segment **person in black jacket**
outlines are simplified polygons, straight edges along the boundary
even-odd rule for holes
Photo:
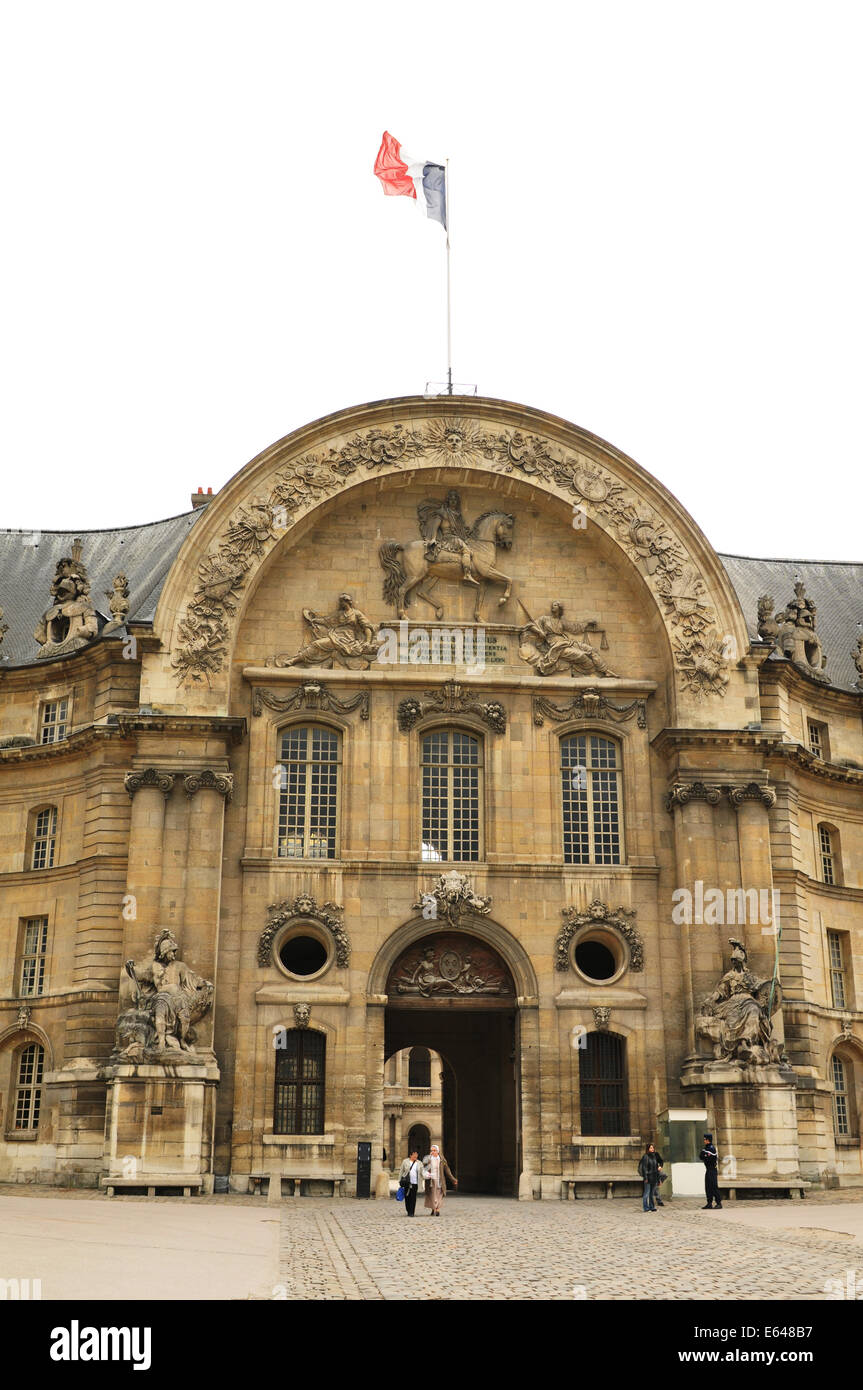
[[[722,1206],[718,1183],[718,1157],[717,1150],[712,1141],[712,1133],[705,1133],[703,1137],[704,1141],[700,1156],[701,1160],[705,1165],[705,1183],[706,1203],[703,1209],[710,1210],[713,1203],[716,1209],[721,1209]]]
[[[655,1203],[661,1206],[665,1205],[658,1196],[660,1179],[659,1174],[664,1162],[662,1156],[657,1152],[653,1143],[649,1143],[638,1164],[638,1172],[643,1181],[643,1212],[657,1210]]]

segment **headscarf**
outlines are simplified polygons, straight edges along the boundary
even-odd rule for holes
[[[436,1185],[440,1185],[440,1174],[441,1158],[440,1149],[437,1144],[433,1144],[430,1151],[429,1162],[430,1174],[432,1182]]]

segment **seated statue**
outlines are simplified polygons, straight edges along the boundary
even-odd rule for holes
[[[697,1033],[714,1044],[714,1060],[733,1061],[758,1065],[765,1065],[780,1061],[780,1052],[772,1033],[771,1017],[781,1005],[781,992],[778,982],[759,980],[747,966],[747,952],[742,942],[730,938],[732,948],[732,963],[717,987],[702,1003],[696,1022]]]
[[[211,1008],[214,990],[213,984],[199,976],[178,958],[179,946],[171,931],[166,929],[160,932],[155,941],[152,959],[141,962],[127,961],[125,967],[130,983],[121,986],[120,999],[128,1005],[118,1017],[114,1058],[130,1061],[142,1061],[171,1052],[194,1052],[195,1033],[192,1025],[201,1019]]]
[[[39,658],[68,655],[78,650],[99,634],[100,621],[90,597],[90,584],[85,567],[81,561],[80,542],[76,541],[72,554],[58,561],[51,591],[53,602],[43,615],[34,632],[34,638],[41,648]]]
[[[544,677],[569,669],[570,675],[581,674],[607,677],[615,675],[590,643],[585,634],[598,629],[598,623],[594,618],[578,623],[563,618],[563,604],[554,600],[549,614],[531,622],[521,630],[519,656]]]
[[[292,657],[280,653],[271,663],[278,667],[288,667],[296,665],[315,665],[331,667],[335,664],[345,665],[354,658],[368,665],[377,658],[381,638],[375,635],[374,627],[364,613],[354,606],[351,594],[339,594],[337,610],[329,614],[319,614],[309,609],[303,609],[302,615],[312,632],[314,639]]]

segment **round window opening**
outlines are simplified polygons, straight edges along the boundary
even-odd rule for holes
[[[623,945],[609,933],[592,931],[577,941],[573,953],[573,960],[576,971],[586,980],[593,983],[608,983],[617,979],[624,971],[627,961],[626,955]]]
[[[328,951],[322,941],[310,935],[298,934],[291,936],[283,942],[279,950],[279,959],[282,965],[290,974],[305,978],[315,975],[323,970],[328,960]]]

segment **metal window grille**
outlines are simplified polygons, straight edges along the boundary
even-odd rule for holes
[[[593,1136],[616,1136],[628,1134],[629,1128],[625,1056],[625,1040],[618,1035],[609,1033],[589,1033],[586,1037],[586,1047],[577,1052],[580,1062],[581,1134]]]
[[[825,884],[834,885],[836,881],[835,876],[835,869],[833,840],[831,832],[828,827],[821,825],[819,829],[819,835],[822,871],[823,880]]]
[[[832,1073],[834,1089],[834,1114],[836,1131],[837,1135],[850,1135],[847,1082],[845,1062],[835,1054],[832,1059]]]
[[[331,730],[312,726],[290,728],[283,734],[281,742],[281,780],[278,817],[278,853],[280,857],[319,859],[333,859],[337,854],[340,751],[340,737]]]
[[[482,744],[477,737],[458,731],[436,731],[424,736],[422,743],[422,859],[426,860],[479,861],[481,854]]]
[[[41,1087],[44,1065],[44,1050],[41,1045],[34,1043],[24,1048],[20,1056],[15,1101],[15,1114],[14,1129],[19,1130],[34,1130],[38,1127],[41,1098]]]
[[[620,762],[618,747],[612,740],[593,735],[580,734],[564,737],[561,741],[561,760],[564,862],[576,864],[617,864],[621,862],[622,850]]]
[[[846,990],[844,956],[842,938],[839,932],[828,930],[827,935],[831,984],[832,1002],[833,1008],[846,1008]]]
[[[54,862],[56,842],[57,814],[57,807],[48,807],[37,813],[35,818],[32,860],[32,869],[52,868]]]
[[[324,1132],[325,1052],[326,1041],[324,1035],[315,1031],[291,1030],[286,1035],[286,1046],[277,1052],[274,1107],[274,1133],[279,1134],[319,1134]]]
[[[24,924],[21,965],[20,988],[20,996],[35,996],[43,993],[45,971],[48,925],[48,917],[28,918]]]
[[[68,700],[64,698],[59,700],[47,702],[42,706],[42,715],[40,735],[40,743],[44,745],[58,742],[66,739]]]

